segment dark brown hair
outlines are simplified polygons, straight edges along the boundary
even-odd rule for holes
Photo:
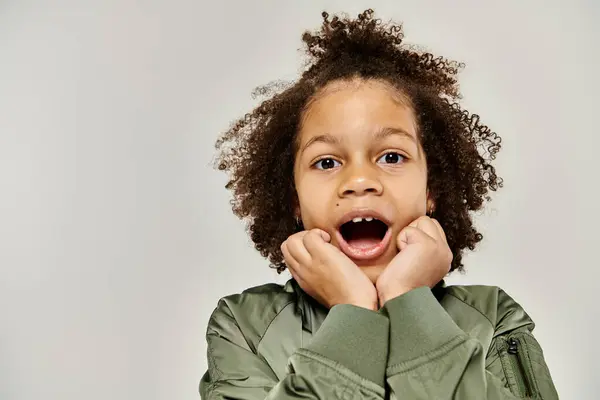
[[[470,212],[481,209],[489,194],[503,185],[491,163],[500,148],[501,138],[480,122],[480,117],[461,108],[457,75],[463,65],[405,45],[402,26],[375,19],[372,10],[367,10],[355,19],[335,16],[331,19],[324,11],[322,27],[316,32],[305,32],[302,37],[308,56],[306,68],[297,82],[288,85],[277,82],[258,88],[256,93],[270,97],[235,123],[216,141],[218,169],[228,171],[230,178],[226,186],[233,192],[232,206],[234,214],[247,221],[249,233],[256,248],[280,272],[285,269],[280,244],[303,227],[294,220],[294,208],[297,203],[293,171],[297,144],[296,137],[306,106],[318,91],[330,82],[357,78],[383,81],[395,88],[408,99],[416,117],[419,137],[427,159],[429,191],[436,206],[434,216],[444,228],[453,257],[451,270],[463,270],[462,251],[466,248],[473,250],[482,237],[474,227]]]

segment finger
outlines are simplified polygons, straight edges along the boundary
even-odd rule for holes
[[[447,238],[444,230],[438,220],[432,218],[433,223],[437,226],[440,236],[447,244]]]
[[[298,262],[294,258],[289,252],[287,244],[287,241],[282,244],[281,249],[284,256],[285,261],[289,271],[295,281],[299,284],[301,288],[305,289],[305,282],[299,272],[301,269]]]
[[[293,279],[299,284],[301,288],[305,289],[305,282],[303,278],[298,274],[297,270],[295,270],[291,268],[289,268],[290,274],[291,274]]]
[[[443,240],[443,238],[440,234],[438,228],[431,218],[427,217],[426,215],[415,220],[415,225],[411,225],[421,230],[433,239],[437,241],[438,240]]]
[[[416,227],[410,225],[401,230],[397,238],[397,245],[400,250],[405,249],[409,245],[417,243],[425,243],[434,239],[422,230]]]
[[[286,246],[289,253],[299,265],[299,267],[306,266],[310,265],[312,258],[310,254],[306,248],[304,244],[304,238],[308,233],[307,233],[293,237],[291,237],[286,241],[287,245]]]
[[[302,238],[306,235],[311,232],[316,233],[326,242],[330,242],[331,241],[331,237],[329,233],[323,230],[318,228],[314,228],[314,229],[302,231],[295,234],[290,237],[290,239],[293,238]]]
[[[293,279],[297,282],[302,289],[306,291],[308,288],[306,285],[306,281],[303,279],[301,275],[299,275],[297,271],[292,269],[289,269],[290,273],[291,274]]]
[[[293,256],[290,254],[287,241],[286,242],[285,240],[281,246],[281,250],[284,256],[284,260],[289,269],[292,274],[292,276],[299,267],[299,264],[297,260],[295,260]]]
[[[317,255],[324,250],[326,242],[321,232],[325,232],[323,231],[319,232],[319,230],[313,230],[303,237],[303,243],[308,252],[313,256]]]
[[[323,230],[317,229],[313,229],[312,231],[314,235],[306,235],[303,239],[305,246],[311,255],[317,254],[324,251],[330,252],[331,251],[340,256],[347,257],[343,252],[332,244],[331,243],[331,235],[327,232]]]
[[[298,239],[302,239],[302,237],[306,235],[309,231],[308,230],[304,230],[296,233],[290,236],[287,240],[287,241],[292,240]]]
[[[316,233],[326,242],[330,242],[331,238],[331,236],[325,231],[321,229],[316,228],[309,231],[315,233]]]

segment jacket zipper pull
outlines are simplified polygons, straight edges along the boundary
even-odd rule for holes
[[[514,355],[518,353],[518,342],[513,338],[512,337],[509,341],[509,346],[508,350],[507,350],[509,354],[513,354]]]

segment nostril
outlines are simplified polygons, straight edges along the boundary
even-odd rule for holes
[[[379,193],[379,189],[368,187],[370,188],[365,188],[360,190],[348,189],[347,189],[343,191],[343,195],[348,196],[348,195],[363,194],[367,193],[374,194]]]
[[[375,179],[367,179],[362,177],[360,178],[356,178],[350,179],[344,182],[344,184],[340,186],[339,194],[344,196],[353,195],[375,194],[379,194],[383,192],[383,188],[380,182]]]

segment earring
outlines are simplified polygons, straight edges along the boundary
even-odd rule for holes
[[[430,206],[428,211],[427,214],[430,217],[432,217],[434,212],[434,207],[432,203],[431,206]]]

